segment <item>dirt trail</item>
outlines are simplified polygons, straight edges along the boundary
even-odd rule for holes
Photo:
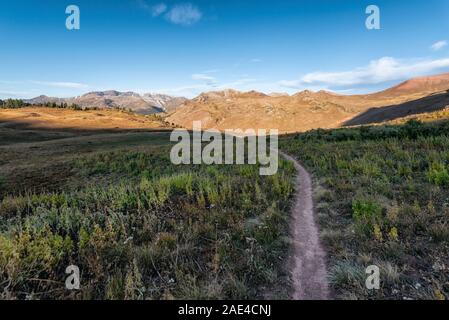
[[[329,299],[329,287],[327,279],[327,273],[325,261],[325,253],[320,243],[318,229],[315,222],[313,201],[312,196],[312,183],[309,173],[292,157],[282,152],[279,152],[284,158],[293,163],[298,173],[295,183],[296,191],[295,202],[292,211],[292,216],[293,222],[292,226],[293,246],[292,268],[293,290],[292,298],[295,300],[324,300]]]

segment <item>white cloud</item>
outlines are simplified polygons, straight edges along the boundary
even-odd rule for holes
[[[172,88],[168,88],[156,90],[156,92],[161,92],[167,94],[179,96],[184,96],[189,98],[193,98],[204,92],[229,89],[234,89],[244,91],[252,90],[257,88],[257,79],[245,78],[241,78],[228,83],[224,83],[220,84],[216,80],[212,83],[203,83],[195,85],[189,85],[178,87]]]
[[[356,68],[352,70],[339,72],[315,72],[307,74],[298,81],[294,82],[296,80],[282,83],[289,85],[301,84],[306,85],[324,85],[330,87],[344,87],[364,85],[372,85],[385,83],[391,81],[402,80],[434,72],[441,71],[445,68],[449,68],[449,58],[434,60],[400,60],[390,57],[384,57],[377,60],[371,61],[368,66]]]
[[[167,5],[165,3],[162,3],[155,5],[150,8],[153,16],[154,17],[160,16],[162,14],[167,11]]]
[[[203,81],[206,86],[211,87],[211,86],[213,87],[217,85],[217,79],[214,77],[208,74],[204,73],[200,73],[196,74],[192,74],[191,78],[196,81]]]
[[[138,0],[138,3],[140,7],[147,11],[151,13],[153,17],[155,17],[159,16],[165,12],[166,12],[168,7],[167,6],[165,3],[161,3],[154,5],[150,5],[144,0]]]
[[[192,74],[192,76],[191,76],[193,80],[197,80],[210,81],[214,81],[217,79],[214,77],[210,76],[206,74]]]
[[[251,59],[251,62],[254,63],[258,63],[263,62],[263,60],[258,58]]]
[[[229,83],[224,84],[220,86],[222,90],[223,89],[231,88],[238,89],[243,89],[238,87],[250,84],[253,84],[258,81],[258,79],[248,78],[241,78]]]
[[[158,17],[164,14],[165,19],[170,22],[174,24],[185,26],[192,25],[200,21],[203,15],[199,8],[190,3],[176,4],[169,8],[167,4],[163,2],[153,5],[148,4],[145,0],[137,0],[140,7],[149,12],[150,12],[153,17]]]
[[[82,83],[68,82],[57,82],[37,81],[30,81],[31,83],[39,85],[52,87],[65,88],[77,89],[88,88],[88,85]]]
[[[444,47],[446,47],[448,44],[449,43],[445,40],[441,40],[443,41],[439,41],[435,43],[431,46],[431,50],[436,51],[438,51]]]
[[[201,84],[197,85],[190,85],[171,88],[169,88],[159,89],[154,92],[158,92],[170,95],[181,96],[187,97],[188,98],[192,98],[196,96],[200,93],[204,91],[206,91],[210,89],[207,85]]]
[[[201,20],[203,14],[197,7],[189,3],[184,4],[178,4],[173,7],[166,13],[165,18],[169,21],[174,24],[186,26],[192,25],[196,23]]]

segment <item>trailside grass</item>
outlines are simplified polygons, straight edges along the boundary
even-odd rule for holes
[[[292,178],[295,173],[291,164],[282,161],[277,175],[265,177],[259,176],[259,167],[250,165],[220,166],[173,166],[169,160],[170,145],[167,134],[163,143],[161,134],[155,136],[155,144],[151,144],[151,135],[109,135],[31,145],[3,148],[0,163],[4,168],[18,166],[28,172],[26,178],[16,174],[13,169],[3,170],[0,180],[3,189],[0,200],[0,298],[5,299],[232,299],[289,298],[290,279],[286,267],[289,246],[288,229],[290,200],[293,192]],[[66,267],[76,265],[80,271],[80,290],[66,290]],[[41,177],[43,173],[49,179],[44,187],[40,185],[33,186],[33,176]],[[21,155],[23,159],[14,164],[14,158]],[[17,183],[20,187],[13,190],[8,187]]]
[[[317,130],[307,133],[283,137],[280,142],[281,148],[303,162],[314,176],[316,208],[321,229],[321,235],[328,253],[329,279],[336,299],[449,299],[449,122],[423,124],[414,120],[402,126],[382,126],[332,130]],[[380,290],[368,290],[364,284],[367,278],[366,267],[376,265],[380,270]]]

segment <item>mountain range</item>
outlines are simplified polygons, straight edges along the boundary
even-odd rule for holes
[[[105,91],[90,92],[78,97],[68,98],[61,98],[44,96],[44,95],[28,100],[24,100],[24,102],[35,105],[39,105],[49,103],[59,103],[75,104],[85,108],[118,108],[129,109],[139,114],[145,114],[143,115],[165,112],[170,112],[175,110],[179,106],[187,100],[186,98],[169,96],[169,95],[147,93],[142,95],[134,92],[121,92],[113,90]]]
[[[319,128],[334,128],[343,126],[376,123],[387,121],[416,114],[437,111],[449,106],[449,73],[441,75],[411,79],[386,90],[372,94],[358,95],[341,95],[326,91],[313,92],[306,90],[290,96],[285,94],[266,94],[254,91],[242,92],[231,90],[204,93],[196,98],[185,102],[173,112],[166,117],[166,121],[174,125],[191,128],[193,121],[201,120],[203,129],[216,128],[221,130],[238,128],[243,129],[260,128],[277,129],[282,133],[304,131]]]
[[[449,106],[449,73],[438,75],[411,79],[381,92],[361,95],[342,95],[327,91],[314,92],[307,90],[291,95],[284,93],[267,94],[255,91],[243,92],[232,90],[216,91],[203,93],[192,100],[160,94],[140,94],[133,92],[103,91],[93,92],[77,97],[64,99],[41,96],[24,101],[37,105],[49,102],[75,104],[85,108],[125,108],[141,114],[163,113],[166,122],[172,125],[191,129],[194,121],[201,121],[203,129],[277,129],[282,133],[305,131],[318,128],[328,128],[385,122],[414,115],[442,110]]]

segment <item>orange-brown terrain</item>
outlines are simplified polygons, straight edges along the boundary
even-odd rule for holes
[[[160,139],[166,144],[166,125],[154,116],[144,116],[122,111],[104,109],[100,110],[76,110],[57,108],[35,107],[25,107],[16,109],[0,109],[0,172],[3,177],[14,177],[5,186],[10,192],[31,186],[39,186],[46,189],[57,188],[69,178],[71,169],[67,167],[69,162],[82,155],[103,151],[118,146],[153,145],[157,147]]]
[[[27,108],[9,109],[0,109],[0,127],[5,128],[9,128],[26,127],[30,129],[60,129],[83,130],[113,130],[117,129],[121,130],[152,129],[159,129],[164,126],[161,122],[152,118],[137,115],[128,112],[109,110],[86,110],[82,111],[66,109],[38,107],[25,107]]]
[[[192,100],[186,102],[174,112],[168,115],[165,121],[178,126],[192,128],[192,121],[202,121],[203,128],[232,129],[264,128],[268,129],[272,128],[284,133],[293,132],[302,132],[317,128],[334,128],[346,125],[357,125],[383,122],[418,114],[432,112],[444,109],[449,103],[449,73],[440,75],[413,79],[381,92],[363,95],[340,95],[325,91],[314,92],[304,91],[291,96],[285,95],[268,95],[253,91],[244,93],[232,90],[204,93]]]
[[[103,109],[99,110],[76,110],[57,108],[35,107],[25,107],[14,109],[0,109],[0,145],[11,145],[21,142],[30,142],[69,138],[80,136],[87,136],[100,133],[132,132],[141,131],[164,131],[169,129],[165,123],[154,116],[143,116],[123,111]]]

